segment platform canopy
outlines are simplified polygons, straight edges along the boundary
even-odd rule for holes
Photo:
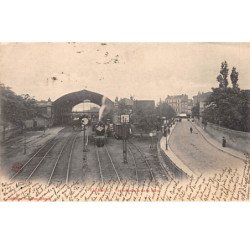
[[[79,104],[87,100],[100,106],[102,106],[104,99],[105,101],[105,105],[110,108],[109,109],[113,108],[113,102],[108,98],[101,94],[94,92],[93,92],[86,90],[80,90],[82,91],[73,92],[65,95],[59,98],[53,102],[53,114],[54,124],[58,125],[61,124],[65,124],[69,123],[69,118],[70,120],[69,114],[72,112],[72,108],[78,104]]]

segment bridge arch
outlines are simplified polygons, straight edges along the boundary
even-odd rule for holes
[[[80,103],[81,103],[85,100],[87,100],[100,106],[102,106],[104,97],[105,99],[105,104],[107,107],[106,112],[109,112],[113,107],[113,102],[108,98],[99,93],[93,92],[86,90],[80,90],[82,91],[73,92],[65,95],[59,98],[53,102],[53,106],[52,107],[53,111],[53,115],[54,125],[58,125],[69,124],[71,121],[71,117],[67,114],[71,113],[73,107]]]

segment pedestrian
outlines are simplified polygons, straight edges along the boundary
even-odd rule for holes
[[[46,130],[46,125],[44,125],[44,129],[43,136],[45,134]]]
[[[168,136],[167,135],[167,127],[165,126],[164,125],[163,132],[164,137]]]
[[[226,147],[226,140],[224,136],[223,135],[222,142],[222,147]]]
[[[190,127],[190,133],[194,132],[193,131],[192,127]]]
[[[167,132],[168,130],[168,134],[170,134],[170,128],[168,126]]]

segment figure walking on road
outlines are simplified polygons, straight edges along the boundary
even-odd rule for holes
[[[222,142],[222,147],[226,147],[226,140],[224,136],[223,135]]]
[[[194,132],[193,131],[192,127],[190,127],[190,133]]]
[[[167,130],[169,135],[170,135],[170,129],[169,126]]]

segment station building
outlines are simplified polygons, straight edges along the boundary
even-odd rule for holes
[[[52,126],[53,122],[52,106],[52,102],[50,98],[46,101],[44,100],[36,102],[36,105],[39,111],[39,114],[34,117],[34,118],[27,120],[24,121],[25,127],[28,129],[41,129],[45,127],[49,127]]]
[[[50,98],[49,97],[48,101],[42,100],[43,101],[38,101],[36,102],[36,106],[39,108],[40,112],[44,117],[51,118],[52,116],[52,102]]]

